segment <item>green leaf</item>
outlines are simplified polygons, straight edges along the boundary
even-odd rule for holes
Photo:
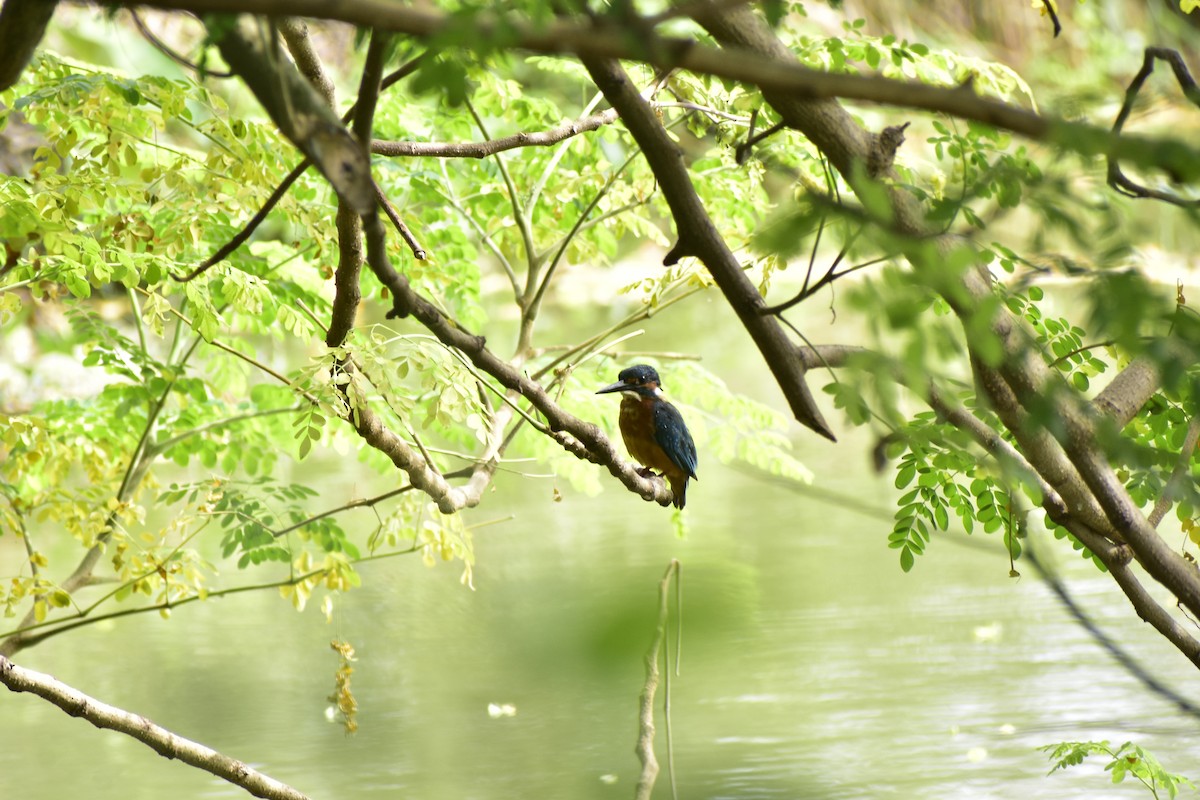
[[[902,489],[908,486],[912,481],[916,475],[916,465],[912,463],[908,463],[901,466],[897,473],[895,480],[895,488]]]

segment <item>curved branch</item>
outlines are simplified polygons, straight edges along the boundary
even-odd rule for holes
[[[156,49],[165,56],[186,69],[198,73],[202,77],[225,78],[233,77],[233,73],[227,71],[213,70],[206,69],[195,63],[173,49],[156,35],[145,23],[134,7],[130,12],[134,25],[146,40]]]
[[[183,276],[177,276],[172,273],[171,277],[178,282],[190,282],[213,266],[226,258],[244,244],[283,198],[294,183],[312,164],[306,157],[290,171],[273,191],[261,207],[230,240],[190,272]]]
[[[1200,108],[1200,90],[1178,51],[1169,48],[1146,47],[1142,68],[1134,77],[1127,89],[1125,99],[1112,128],[1113,135],[1119,135],[1132,110],[1134,102],[1143,85],[1153,71],[1156,59],[1166,61],[1171,67],[1175,77],[1186,98],[1194,105]],[[1108,159],[1107,181],[1109,186],[1127,196],[1140,199],[1154,199],[1182,207],[1200,207],[1200,198],[1184,198],[1174,193],[1151,189],[1136,183],[1123,174],[1117,157],[1111,154]]]
[[[245,790],[254,796],[274,800],[308,800],[307,796],[290,786],[268,776],[239,761],[201,744],[181,737],[144,717],[104,703],[44,674],[18,666],[0,654],[0,681],[13,693],[32,693],[57,706],[67,714],[84,719],[98,728],[113,730],[136,739],[166,758],[175,759],[208,772]]]

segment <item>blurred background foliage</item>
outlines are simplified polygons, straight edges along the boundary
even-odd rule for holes
[[[351,353],[362,369],[361,391],[392,426],[448,472],[473,463],[502,390],[413,324],[384,320],[384,290],[366,274],[361,323],[341,350],[323,347],[337,253],[333,194],[315,172],[302,176],[249,243],[191,283],[175,282],[236,233],[299,159],[236,82],[188,73],[133,33],[128,19],[68,6],[22,82],[0,96],[0,127],[13,163],[0,178],[0,234],[11,261],[0,279],[0,496],[0,533],[22,545],[6,549],[2,635],[24,630],[31,642],[128,607],[169,615],[177,605],[256,587],[276,591],[300,609],[316,591],[328,616],[337,595],[361,582],[360,565],[395,554],[454,563],[463,584],[474,584],[477,526],[492,521],[484,512],[444,516],[416,493],[403,491],[391,462],[352,435],[345,399],[332,382],[335,361]],[[823,385],[861,449],[885,452],[899,496],[891,529],[882,524],[872,546],[891,545],[907,572],[938,531],[998,532],[1005,570],[1020,557],[1031,488],[981,461],[971,443],[913,403],[888,375],[927,378],[974,409],[964,342],[986,350],[986,333],[957,326],[938,290],[963,270],[986,262],[1001,281],[996,298],[1029,322],[1044,357],[1084,394],[1188,313],[1198,248],[1195,212],[1130,200],[1107,188],[1102,160],[1053,150],[971,122],[868,105],[850,106],[869,131],[910,122],[896,165],[900,184],[926,203],[930,224],[962,235],[965,247],[932,276],[905,267],[902,242],[871,224],[871,197],[857,197],[799,133],[781,131],[740,160],[735,145],[778,120],[755,91],[714,78],[674,72],[654,96],[712,217],[770,303],[789,299],[836,263],[862,268],[788,315],[805,335],[868,345],[874,352]],[[630,362],[654,363],[700,445],[702,492],[713,461],[752,467],[796,487],[830,472],[797,455],[797,435],[730,318],[716,309],[711,277],[696,263],[658,266],[674,234],[665,202],[630,136],[616,123],[549,147],[522,148],[487,159],[375,158],[375,176],[431,257],[417,261],[395,236],[390,254],[419,291],[504,356],[522,349],[524,324],[538,323],[521,367],[544,382],[567,409],[616,433],[616,402],[591,394]],[[893,75],[950,87],[968,80],[984,95],[1108,127],[1148,44],[1175,47],[1197,65],[1195,25],[1173,2],[1061,4],[1063,35],[1053,39],[1039,1],[1026,6],[937,1],[909,9],[873,2],[791,4],[780,25],[799,61],[818,68]],[[377,139],[466,143],[552,128],[603,107],[580,64],[555,58],[445,50],[382,99],[374,126]],[[1129,466],[1121,473],[1137,502],[1152,506],[1177,458],[1197,391],[1193,374],[1180,371],[1115,444]],[[642,505],[607,482],[606,474],[526,427],[514,440],[501,470],[535,483],[531,503],[608,490],[607,504]],[[1198,118],[1165,74],[1155,73],[1127,130],[1195,139]],[[346,27],[316,25],[316,41],[338,85],[339,112],[350,104],[362,55]],[[176,48],[197,58],[205,50],[198,26],[176,16],[147,14],[147,23]],[[373,494],[324,492],[324,470],[341,470],[364,461]],[[104,589],[63,588],[83,552],[100,544]],[[1191,482],[1176,512],[1182,532],[1200,536],[1200,501]],[[523,318],[518,296],[547,282],[540,318]],[[371,505],[368,525],[343,523],[344,511]],[[626,607],[593,647],[629,628]],[[630,67],[640,86],[654,82],[650,69]],[[420,52],[402,47],[396,65]]]

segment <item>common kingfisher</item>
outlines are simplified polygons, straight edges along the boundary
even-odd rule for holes
[[[635,365],[620,371],[618,381],[600,390],[596,394],[621,392],[623,396],[619,416],[619,425],[624,443],[631,456],[646,467],[638,473],[648,477],[655,469],[666,478],[673,494],[673,504],[681,509],[685,506],[688,478],[696,479],[697,455],[693,440],[679,411],[664,398],[658,373],[648,365]]]

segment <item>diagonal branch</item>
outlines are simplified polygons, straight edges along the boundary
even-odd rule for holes
[[[209,19],[205,27],[225,60],[251,91],[283,135],[295,144],[326,178],[339,196],[361,214],[370,212],[376,206],[367,153],[349,135],[334,111],[292,63],[283,58],[277,47],[273,27],[254,24],[248,16],[241,15],[231,24],[224,20]]]
[[[330,108],[336,107],[335,98],[335,88],[332,80],[325,69],[309,35],[307,23],[301,19],[293,17],[287,17],[279,20],[279,30],[300,72],[319,93]]]
[[[293,788],[254,769],[245,763],[225,755],[206,746],[179,736],[144,717],[104,703],[44,674],[18,666],[0,654],[0,681],[13,693],[32,693],[52,703],[71,716],[82,718],[98,728],[113,730],[136,739],[167,759],[176,759],[210,773],[245,790],[254,796],[271,800],[308,800],[307,796]]]
[[[686,256],[697,256],[708,270],[758,347],[780,386],[796,419],[811,429],[831,440],[835,438],[814,401],[805,381],[803,363],[795,356],[795,347],[775,318],[762,315],[763,300],[718,231],[695,190],[679,151],[648,104],[617,63],[583,57],[584,65],[641,148],[660,185],[677,227],[678,241],[664,263],[671,264]]]

